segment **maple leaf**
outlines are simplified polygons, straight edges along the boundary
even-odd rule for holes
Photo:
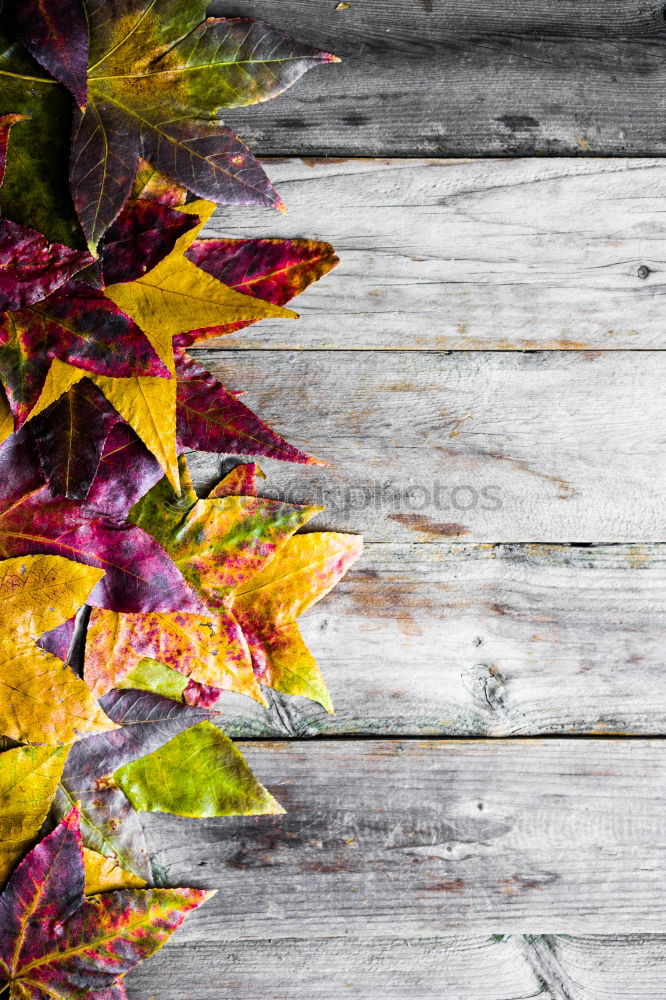
[[[69,561],[59,556],[40,555],[8,559],[0,563],[0,733],[16,740],[37,743],[68,743],[85,733],[99,733],[115,727],[95,703],[87,686],[60,660],[36,646],[35,641],[43,632],[60,624],[78,610],[102,576],[102,571]]]
[[[92,612],[86,642],[85,679],[97,696],[116,686],[122,677],[145,658],[157,660],[175,669],[193,681],[206,686],[246,694],[263,701],[253,674],[250,652],[242,632],[225,603],[237,584],[265,564],[290,535],[321,510],[317,507],[307,507],[248,497],[221,497],[200,501],[190,483],[186,463],[181,459],[182,496],[177,503],[167,480],[160,481],[130,512],[131,521],[144,527],[166,550],[205,605],[207,611],[197,617],[176,612],[163,615],[121,615],[106,611]]]
[[[71,748],[54,801],[54,814],[58,819],[67,814],[73,803],[81,802],[81,830],[84,844],[137,876],[151,881],[151,869],[142,828],[136,809],[165,811],[190,816],[275,813],[282,810],[257,781],[229,739],[201,723],[214,717],[202,707],[193,707],[141,690],[110,691],[101,701],[104,711],[120,727],[114,731],[91,737]],[[168,777],[163,773],[166,766],[172,771]]]
[[[0,218],[0,311],[19,310],[49,296],[77,272],[90,263],[93,258],[89,253],[73,250],[61,244],[48,244],[43,235],[35,230]]]
[[[88,28],[81,0],[10,0],[5,6],[8,22],[15,35],[41,65],[54,77],[69,89],[80,106],[85,106],[87,90]]]
[[[75,121],[70,181],[78,215],[90,246],[94,247],[129,195],[141,155],[200,197],[221,203],[282,205],[259,164],[234,132],[217,121],[223,107],[238,107],[275,97],[294,83],[309,67],[338,60],[334,57],[297,42],[262,22],[243,19],[205,18],[207,0],[186,0],[178,3],[150,0],[121,0],[110,9],[105,0],[85,0],[90,33],[90,60],[88,74],[88,105]]]
[[[0,884],[4,884],[16,863],[34,841],[48,813],[69,750],[69,746],[23,746],[7,750],[0,754]]]
[[[123,279],[106,287],[104,294],[124,316],[130,316],[147,337],[170,378],[155,377],[150,374],[120,378],[104,374],[92,374],[57,360],[52,364],[42,392],[31,413],[33,419],[87,375],[103,393],[121,417],[129,423],[157,458],[173,486],[178,489],[176,422],[178,392],[172,342],[174,336],[194,326],[273,316],[294,316],[288,310],[235,291],[204,272],[184,256],[215,206],[209,203],[195,202],[176,210],[155,202],[138,200],[130,203],[110,231],[101,252],[102,276]],[[199,443],[203,440],[204,426],[200,420],[194,436]],[[209,390],[201,405],[213,406],[216,400]],[[209,444],[209,450],[215,450],[219,442],[219,431]],[[282,440],[273,434],[271,441],[272,451]],[[293,449],[290,453],[308,462],[307,457]],[[141,260],[153,265],[144,274]]]
[[[208,614],[195,618],[174,614],[160,618],[93,611],[86,640],[85,678],[97,696],[120,683],[127,672],[139,667],[143,659],[156,660],[206,687],[201,693],[205,705],[210,703],[209,689],[237,691],[258,698],[256,682],[288,694],[308,697],[333,710],[320,670],[301,637],[295,618],[327,594],[361,553],[361,538],[332,532],[293,534],[321,509],[295,506],[249,496],[230,495],[237,485],[255,494],[254,467],[222,481],[207,500],[198,499],[182,466],[181,481],[186,487],[177,503],[166,479],[154,486],[130,513],[130,518],[159,540],[208,609]],[[233,648],[219,641],[233,634]],[[196,701],[196,690],[189,689],[190,704]],[[211,644],[218,656],[211,656]]]
[[[46,997],[65,1000],[88,997],[104,1000],[120,1000],[126,995],[120,979],[132,968],[159,949],[190,912],[211,897],[212,892],[196,889],[127,889],[99,894],[89,898],[84,897],[85,871],[77,808],[73,809],[64,820],[29,853],[14,871],[0,899],[0,979],[8,983],[11,1000],[41,1000]]]
[[[59,359],[87,373],[116,377],[127,377],[140,374],[170,378],[171,374],[137,324],[100,291],[81,281],[68,279],[92,260],[90,256],[57,244],[47,246],[41,235],[9,221],[0,219],[0,377],[19,426],[34,408],[43,390],[53,359]]]
[[[264,239],[251,239],[237,240],[216,238],[195,241],[187,252],[187,257],[200,268],[230,287],[246,295],[259,298],[277,305],[284,305],[336,266],[340,261],[330,243],[312,240]],[[184,347],[237,331],[252,324],[254,319],[240,322],[194,330],[175,338],[176,346]]]
[[[125,519],[128,510],[160,476],[160,469],[127,427],[119,423],[107,438],[97,474],[85,502],[53,497],[44,483],[29,424],[7,439],[0,449],[0,558],[37,553],[53,554],[105,570],[105,574],[87,599],[93,605],[128,611],[175,610],[200,611],[202,606],[166,553],[149,535]]]

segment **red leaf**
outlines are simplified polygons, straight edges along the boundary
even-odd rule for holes
[[[106,233],[101,253],[104,282],[108,284],[132,281],[149,271],[172,251],[178,238],[198,224],[197,216],[176,210],[156,200],[134,200],[126,203],[119,217]]]
[[[34,230],[0,218],[0,311],[19,309],[43,299],[65,283],[69,278],[92,262],[93,258],[89,253],[77,251],[58,243],[48,244],[44,237]]]
[[[112,453],[110,466],[101,461],[96,490],[90,492],[87,501],[54,499],[43,481],[38,457],[29,425],[9,438],[0,450],[0,558],[36,553],[51,553],[104,569],[105,575],[89,597],[92,605],[123,611],[184,610],[200,611],[202,606],[163,549],[145,532],[124,520],[128,501],[136,497],[137,485],[128,483],[129,469],[117,490],[108,477],[117,456]],[[151,481],[151,465],[148,461],[139,472],[139,479],[144,484]],[[114,448],[116,443],[111,434],[106,446]]]
[[[284,305],[337,265],[339,260],[331,244],[310,240],[256,239],[239,240],[223,239],[197,240],[187,252],[186,256],[199,267],[228,286],[242,293],[279,305]],[[254,320],[191,331],[176,338],[177,345],[187,347],[195,342],[229,334],[253,324]]]
[[[5,387],[10,405],[19,426],[28,416],[38,399],[52,360],[56,358],[91,373],[120,378],[136,375],[170,377],[169,371],[137,324],[100,291],[80,281],[69,281],[47,298],[22,309],[0,315],[0,377]]]
[[[177,440],[180,449],[188,448],[222,453],[259,455],[280,460],[312,465],[327,464],[310,456],[289,444],[265,424],[205,369],[182,351],[176,351],[177,395]]]
[[[134,889],[103,893],[90,898],[84,898],[84,864],[78,812],[76,808],[26,856],[13,873],[0,900],[0,978],[13,982],[12,992],[33,1000],[42,1000],[46,997],[62,1000],[86,996],[100,1000],[121,1000],[124,991],[119,978],[157,950],[183,921],[187,913],[202,904],[212,894],[198,889]]]

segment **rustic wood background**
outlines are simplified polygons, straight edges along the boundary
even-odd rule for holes
[[[271,695],[269,709],[230,695],[224,702],[228,725],[256,772],[288,810],[287,816],[196,822],[152,815],[146,822],[159,869],[172,881],[220,890],[159,956],[129,978],[131,1000],[338,1000],[525,1000],[590,1000],[664,997],[666,978],[666,795],[666,521],[664,517],[666,413],[666,179],[664,110],[666,3],[649,0],[510,0],[495,6],[472,0],[350,0],[346,10],[332,0],[219,0],[216,13],[260,17],[344,58],[342,65],[318,70],[281,99],[227,116],[263,157],[290,210],[284,219],[262,210],[219,211],[208,232],[236,236],[312,236],[332,241],[343,260],[339,268],[295,303],[303,318],[262,324],[199,352],[209,366],[291,441],[330,461],[329,469],[300,469],[266,461],[269,491],[294,500],[328,503],[319,524],[366,534],[364,560],[304,622],[304,633],[326,673],[338,713],[331,717],[308,701]],[[222,470],[218,457],[191,456],[196,480],[205,486]]]

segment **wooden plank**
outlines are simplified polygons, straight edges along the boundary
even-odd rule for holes
[[[189,919],[180,936],[180,944],[270,939],[279,942],[306,934],[314,950],[318,938],[342,937],[354,941],[389,937],[409,940],[455,932],[467,934],[518,933],[616,934],[662,932],[665,918],[666,848],[663,837],[666,809],[663,793],[666,743],[658,740],[557,740],[521,741],[323,741],[239,744],[254,771],[286,807],[286,816],[191,821],[153,814],[145,819],[152,852],[171,883],[219,887],[217,895]]]
[[[225,113],[225,121],[240,131],[262,154],[365,155],[532,155],[536,154],[659,155],[666,150],[666,134],[659,126],[666,72],[663,59],[664,24],[663,3],[622,0],[610,8],[597,0],[552,4],[545,0],[492,5],[458,0],[350,0],[349,10],[338,10],[337,0],[237,0],[232,4],[218,0],[219,12],[266,18],[305,41],[330,50],[344,58],[342,65],[319,69],[276,101]]]
[[[267,209],[222,209],[206,232],[235,237],[312,237],[332,241],[342,260],[338,268],[294,303],[302,321],[272,321],[259,324],[219,343],[240,348],[417,349],[657,348],[666,346],[661,305],[666,281],[663,256],[666,165],[663,160],[436,160],[270,161],[265,166],[290,209],[285,218]]]
[[[181,1000],[185,996],[205,1000],[286,1000],[330,1000],[347,996],[353,1000],[441,1000],[448,997],[469,1000],[609,1000],[653,1000],[662,995],[666,966],[666,937],[660,935],[600,936],[522,936],[468,937],[452,935],[420,939],[391,938],[350,941],[346,938],[241,941],[226,940],[211,945],[202,940],[180,948],[176,940],[127,979],[130,1000],[158,997],[162,1000]]]
[[[329,510],[315,522],[342,530],[363,531],[370,541],[434,541],[448,535],[470,541],[589,542],[666,541],[663,505],[666,483],[663,419],[666,390],[666,355],[662,352],[570,352],[500,353],[370,352],[202,351],[198,355],[230,388],[248,390],[244,401],[290,440],[332,463],[323,469],[265,462],[270,475],[267,492],[300,502],[322,501]],[[220,468],[219,457],[199,455],[191,462],[199,483],[213,481]]]
[[[666,547],[630,545],[585,547],[524,545],[390,544],[368,546],[363,559],[326,599],[301,619],[301,631],[321,666],[333,696],[335,717],[309,701],[270,694],[267,710],[248,698],[226,694],[221,703],[226,731],[237,737],[305,737],[319,735],[430,735],[499,736],[574,733],[666,733],[666,694],[662,680],[666,663]]]

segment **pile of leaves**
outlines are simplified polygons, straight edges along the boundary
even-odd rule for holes
[[[260,497],[258,465],[243,460],[203,498],[195,492],[185,458],[190,450],[321,465],[269,427],[196,360],[196,346],[266,318],[294,318],[286,304],[338,263],[331,245],[309,240],[201,238],[216,205],[264,205],[285,209],[262,168],[238,136],[218,119],[222,110],[271,99],[296,82],[307,69],[337,60],[252,19],[205,18],[206,0],[6,0],[0,3],[0,752],[0,983],[11,998],[123,999],[125,973],[160,947],[186,916],[212,894],[201,890],[164,887],[145,842],[141,812],[167,812],[184,817],[277,814],[283,809],[256,778],[223,729],[226,691],[266,704],[266,691],[309,698],[333,711],[323,677],[298,628],[297,618],[331,589],[361,552],[359,538],[332,532],[301,532],[319,509]]]

